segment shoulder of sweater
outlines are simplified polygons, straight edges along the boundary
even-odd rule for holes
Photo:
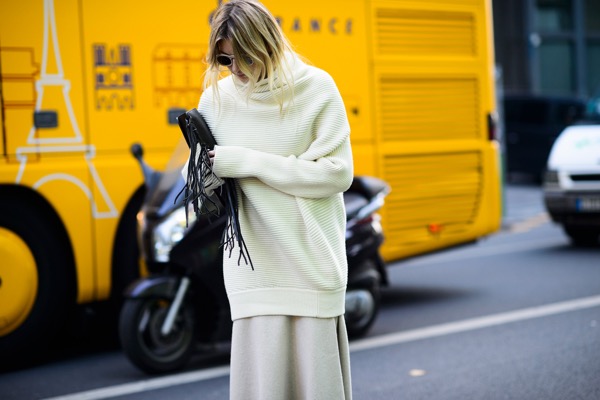
[[[296,87],[296,95],[306,95],[310,96],[317,95],[317,97],[322,98],[339,97],[339,91],[333,77],[326,71],[315,66],[307,65],[305,71],[294,83]]]
[[[229,75],[221,79],[217,82],[218,90],[219,92],[224,91],[226,92],[230,92],[235,89],[235,85],[234,83],[231,75]],[[207,96],[213,97],[213,96],[215,89],[213,86],[210,86],[206,88],[202,94],[202,97]]]
[[[201,95],[198,108],[210,106],[214,106],[214,104],[217,100],[215,96],[215,88],[212,86],[210,86],[204,90]],[[236,91],[235,86],[231,77],[232,76],[228,76],[218,81],[218,89],[219,97],[222,97],[224,95],[228,95]]]
[[[331,75],[326,71],[318,67],[311,65],[307,64],[305,71],[301,78],[306,78],[322,83],[331,83],[335,84],[335,83]]]

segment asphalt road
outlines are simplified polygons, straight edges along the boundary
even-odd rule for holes
[[[474,245],[403,261],[389,265],[391,286],[383,291],[383,307],[378,319],[366,338],[350,342],[354,399],[487,399],[542,399],[547,400],[600,399],[600,248],[573,248],[560,229],[551,223],[544,211],[539,186],[512,185],[507,187],[505,198],[506,207],[503,231]],[[150,377],[136,370],[118,349],[99,350],[92,346],[93,350],[83,350],[34,367],[0,375],[0,399],[101,399],[228,399],[228,359],[226,353],[196,360],[183,372],[161,377]]]

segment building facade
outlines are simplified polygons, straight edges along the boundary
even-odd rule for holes
[[[600,0],[493,0],[496,62],[502,73],[503,89],[505,93],[517,93],[543,95],[578,97],[584,99],[600,97]]]

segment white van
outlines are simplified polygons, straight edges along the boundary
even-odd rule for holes
[[[545,205],[554,222],[562,225],[566,233],[575,245],[598,245],[600,234],[600,122],[569,126],[560,135],[555,142],[549,155],[543,189]]]

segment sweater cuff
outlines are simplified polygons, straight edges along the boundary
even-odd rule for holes
[[[245,177],[245,172],[244,170],[247,165],[246,158],[248,154],[252,150],[238,146],[220,146],[216,145],[214,148],[215,152],[213,171],[219,178],[240,178]]]

